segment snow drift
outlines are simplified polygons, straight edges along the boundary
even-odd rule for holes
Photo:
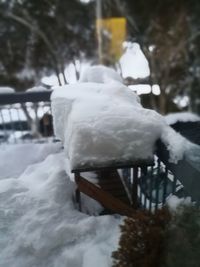
[[[24,156],[28,165],[22,162],[22,167],[17,159],[22,157],[23,153],[27,148],[34,153],[37,147],[36,144],[24,145],[16,146],[13,152],[15,159],[9,160],[9,152],[11,155],[11,149],[6,149],[1,152],[1,161],[7,164],[7,173],[4,169],[4,177],[0,176],[0,267],[26,267],[30,266],[41,267],[82,267],[99,266],[112,267],[112,260],[111,255],[112,251],[117,249],[119,235],[120,235],[119,225],[122,221],[122,217],[110,216],[89,216],[78,211],[74,199],[75,184],[71,182],[64,168],[65,157],[63,151],[60,151],[60,145],[40,144],[40,151],[38,154],[37,164],[35,157],[30,153]],[[94,215],[98,213],[97,205],[90,198],[82,198],[83,204],[83,208],[88,207],[84,211]],[[13,169],[12,174],[9,169]]]

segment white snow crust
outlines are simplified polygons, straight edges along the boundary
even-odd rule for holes
[[[66,154],[70,161],[70,168],[74,169],[86,166],[103,166],[115,163],[126,163],[130,161],[152,158],[155,141],[160,137],[164,122],[162,117],[154,111],[142,108],[137,96],[129,88],[118,82],[114,81],[106,84],[100,83],[79,83],[72,85],[68,85],[54,89],[52,96],[52,109],[54,120],[54,125],[55,133],[62,141],[65,148]]]
[[[1,145],[0,154],[0,179],[12,177],[16,178],[17,177],[31,164],[37,163],[45,159],[47,155],[58,152],[60,150],[61,146],[61,145],[57,143],[55,144],[34,144],[34,145],[30,143],[31,144],[25,144],[5,145]]]
[[[30,88],[25,91],[30,92],[37,92],[48,91],[48,89],[46,87],[42,86],[36,86],[31,88]]]
[[[123,81],[121,77],[117,72],[112,69],[102,65],[96,65],[98,66],[94,66],[86,68],[81,74],[79,81],[80,82],[88,82],[103,83],[107,83],[113,81],[117,81],[122,83],[122,81]]]
[[[171,113],[165,116],[165,121],[170,125],[174,124],[179,121],[184,122],[186,122],[193,121],[191,122],[200,121],[200,117],[197,115],[193,113],[189,112],[180,112],[178,113]]]
[[[29,154],[34,153],[39,149],[37,160],[34,155],[24,154],[28,149],[27,145],[14,146],[5,148],[1,153],[1,164],[8,164],[0,178],[0,266],[19,267],[25,267],[29,266],[40,267],[88,267],[92,266],[101,267],[111,267],[112,263],[111,252],[117,249],[120,232],[119,227],[123,218],[119,216],[89,216],[78,211],[74,199],[75,184],[71,182],[65,171],[64,166],[65,157],[64,153],[51,145],[40,144],[41,148],[34,144],[29,145]],[[97,213],[99,207],[88,198],[83,198],[83,207],[87,207],[87,211],[93,214]],[[12,149],[15,156],[15,160],[9,161]],[[23,164],[23,158],[23,157],[29,157],[29,163]],[[21,167],[18,158],[22,158],[22,165]],[[13,167],[13,173],[9,170]]]
[[[13,88],[9,87],[0,87],[0,94],[3,93],[1,94],[6,93],[14,93],[15,91]]]

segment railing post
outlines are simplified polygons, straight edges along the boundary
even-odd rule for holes
[[[133,170],[133,177],[132,192],[132,203],[134,204],[132,204],[135,209],[138,208],[138,167],[134,167]]]

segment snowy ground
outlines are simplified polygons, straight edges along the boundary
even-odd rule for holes
[[[25,145],[2,146],[0,153],[0,167],[1,171],[0,176],[0,267],[19,267],[48,267],[91,267],[110,267],[112,264],[111,252],[117,248],[119,235],[119,225],[122,221],[122,217],[118,216],[89,216],[77,211],[73,196],[74,190],[74,184],[69,179],[64,168],[64,155],[59,144],[23,144]],[[96,211],[96,204],[85,199],[90,210],[93,215]]]

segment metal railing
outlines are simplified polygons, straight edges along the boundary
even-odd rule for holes
[[[154,166],[139,167],[133,172],[128,175],[129,187],[130,188],[136,184],[137,188],[135,192],[138,203],[138,207],[152,211],[156,210],[165,206],[167,201],[172,195],[176,195],[178,197],[185,197],[188,195],[180,181],[173,174],[161,160],[155,156]]]
[[[0,144],[5,143],[12,143],[35,142],[44,142],[48,140],[53,137],[53,129],[51,112],[50,99],[51,91],[44,91],[40,92],[35,92],[13,93],[8,93],[0,94]]]

